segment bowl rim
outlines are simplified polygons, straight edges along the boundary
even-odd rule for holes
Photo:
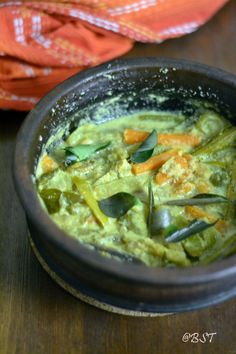
[[[21,202],[30,220],[40,228],[44,234],[47,240],[78,262],[93,269],[98,270],[104,274],[131,282],[155,286],[159,285],[166,286],[176,286],[198,284],[216,281],[236,274],[236,255],[230,257],[213,263],[209,265],[200,265],[192,267],[160,268],[122,262],[107,258],[95,251],[90,249],[68,235],[54,223],[50,217],[43,209],[40,204],[29,167],[28,152],[34,141],[37,128],[43,121],[47,113],[53,106],[60,97],[64,96],[80,86],[104,74],[110,74],[121,70],[138,69],[149,69],[154,67],[171,68],[198,73],[206,76],[211,79],[219,81],[234,88],[236,94],[236,76],[223,70],[203,64],[188,60],[164,58],[144,57],[146,58],[139,58],[117,59],[95,67],[85,70],[74,75],[61,83],[54,88],[38,102],[36,106],[29,112],[18,133],[15,147],[14,158],[13,175],[16,189]],[[20,160],[17,156],[21,156]]]

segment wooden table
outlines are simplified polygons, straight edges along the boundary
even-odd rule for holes
[[[157,318],[132,318],[108,313],[83,303],[77,300],[56,285],[41,268],[31,250],[27,237],[27,229],[24,213],[15,194],[11,174],[12,156],[16,134],[25,115],[21,113],[2,111],[0,119],[0,255],[0,354],[63,354],[73,354],[77,353],[92,354],[133,354],[206,353],[232,354],[236,352],[236,299],[214,307],[198,311]],[[171,40],[159,45],[150,45],[138,44],[126,57],[137,56],[165,56],[190,59],[220,67],[236,74],[236,1],[232,0],[229,4],[222,9],[212,20],[196,32],[180,39]],[[182,338],[186,332],[192,333],[217,332],[211,343],[183,343]]]

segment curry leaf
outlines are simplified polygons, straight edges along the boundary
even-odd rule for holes
[[[154,129],[152,132],[132,155],[131,154],[130,160],[133,162],[137,163],[141,163],[147,160],[151,157],[155,147],[157,143],[157,131]]]
[[[165,238],[165,240],[167,243],[174,242],[178,242],[183,240],[195,234],[203,231],[215,225],[217,221],[216,221],[213,223],[208,223],[204,221],[200,220],[193,220],[189,225],[169,235]]]
[[[128,211],[130,209],[136,204],[138,203],[138,199],[134,196],[128,193],[124,192],[119,192],[119,193],[112,195],[112,196],[102,200],[98,201],[99,206],[103,213],[109,217],[114,218],[118,218],[126,214]]]
[[[215,194],[200,194],[188,199],[180,199],[167,201],[163,204],[168,205],[182,206],[189,205],[201,205],[210,204],[221,203],[225,203],[229,202],[228,199],[223,196]]]
[[[105,254],[107,254],[117,259],[118,258],[119,260],[131,263],[139,264],[143,264],[143,262],[138,258],[127,253],[114,250],[110,248],[108,248],[93,244],[87,244],[91,246],[96,250],[104,255]]]
[[[67,160],[68,158],[74,162],[75,159],[77,159],[77,161],[81,161],[85,160],[91,156],[91,155],[100,150],[104,149],[109,146],[111,142],[110,141],[108,142],[97,144],[83,144],[72,147],[67,147],[65,148]]]

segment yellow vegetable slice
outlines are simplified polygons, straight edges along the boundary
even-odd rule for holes
[[[90,184],[83,177],[83,179],[76,176],[72,179],[75,184],[78,190],[93,213],[94,215],[101,224],[103,227],[108,222],[108,218],[101,210],[93,194]]]

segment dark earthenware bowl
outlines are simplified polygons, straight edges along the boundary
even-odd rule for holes
[[[124,263],[103,257],[97,252],[89,249],[67,235],[55,225],[40,206],[32,176],[42,148],[57,126],[70,123],[72,128],[81,117],[91,116],[95,119],[105,119],[118,116],[126,111],[155,107],[156,103],[150,98],[152,94],[160,91],[171,97],[169,106],[177,104],[183,105],[187,97],[204,98],[218,103],[222,110],[232,112],[232,117],[236,116],[236,77],[223,71],[196,63],[178,60],[146,58],[127,60],[117,60],[80,73],[65,81],[45,96],[29,114],[18,135],[15,153],[14,168],[14,177],[17,191],[27,216],[29,228],[36,253],[50,273],[75,293],[81,293],[83,299],[96,299],[95,304],[101,303],[137,312],[152,313],[177,312],[196,309],[220,302],[229,298],[236,294],[236,256],[208,265],[189,268],[151,268],[141,265]],[[78,111],[79,115],[73,116]]]

